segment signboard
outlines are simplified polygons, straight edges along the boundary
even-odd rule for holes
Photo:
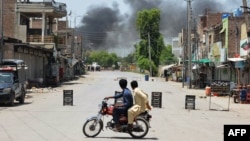
[[[195,95],[186,95],[185,100],[185,109],[195,109]]]
[[[229,111],[230,99],[230,81],[220,80],[213,80],[211,84],[211,91],[212,93],[227,94],[228,96],[228,106],[227,104],[228,108],[227,109],[223,108],[224,106],[222,108],[222,104],[221,107],[219,107],[215,105],[213,106],[218,108],[211,108],[212,103],[211,101],[212,99],[210,94],[209,106],[209,110],[216,110],[220,109],[222,111]]]
[[[73,107],[73,90],[63,90],[63,105],[72,105]]]
[[[152,92],[151,103],[151,104],[153,107],[157,107],[161,108],[162,106],[162,92]]]
[[[230,81],[218,80],[214,80],[213,82],[212,80],[211,87],[211,92],[226,93],[230,93]]]

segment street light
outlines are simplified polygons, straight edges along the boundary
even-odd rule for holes
[[[74,17],[74,29],[73,33],[74,37],[74,48],[77,47],[79,47],[79,43],[76,47],[76,44],[78,40],[77,40],[79,36],[76,36],[76,22],[77,18],[79,18],[80,16],[80,18],[84,16],[84,15],[87,16],[85,15],[89,15],[87,14],[82,15],[78,15]],[[80,38],[81,46],[81,56],[82,60],[85,53],[83,45],[83,41],[85,38],[84,37],[84,33],[81,33],[80,37],[81,39]]]
[[[72,56],[74,59],[76,55],[75,52],[76,48],[78,53],[78,46],[79,46],[77,42],[78,42],[78,36],[76,36],[76,21],[77,17],[83,17],[81,16],[75,16],[74,18],[74,22],[73,37],[73,47],[71,48]],[[82,43],[82,40],[81,41]],[[82,52],[82,49],[81,50]]]
[[[87,13],[83,15],[76,15],[74,18],[74,28],[76,28],[76,22],[77,18],[87,16],[89,15]]]

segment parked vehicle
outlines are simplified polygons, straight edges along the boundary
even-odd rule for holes
[[[91,71],[100,71],[101,69],[100,65],[96,62],[93,62],[91,66]]]
[[[20,104],[23,104],[25,100],[26,91],[27,85],[26,74],[25,69],[27,69],[27,67],[24,62],[23,60],[15,59],[3,59],[0,64],[0,102],[3,103],[8,104],[11,106],[15,105],[14,104],[14,100],[19,101]]]
[[[112,116],[114,106],[113,104],[109,104],[108,105],[107,100],[104,99],[100,105],[100,109],[97,115],[98,116],[93,116],[88,118],[86,122],[84,123],[83,128],[83,134],[88,137],[95,137],[102,131],[104,127],[103,118],[105,116]],[[126,116],[124,115],[121,116],[119,120],[119,124],[121,125],[121,130],[117,133],[126,133],[130,134],[133,138],[142,138],[147,135],[148,132],[150,127],[150,119],[153,117],[147,112],[149,111],[145,111],[145,112],[140,114],[135,120],[134,118],[133,128],[130,132],[130,130],[128,130],[128,123],[127,125],[128,120]],[[117,132],[115,129],[115,124],[113,120],[113,118],[111,121],[107,122],[106,129],[109,129],[113,131]]]

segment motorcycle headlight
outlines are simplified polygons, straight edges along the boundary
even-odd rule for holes
[[[3,88],[3,93],[10,93],[11,92],[11,88],[5,88],[4,90]]]

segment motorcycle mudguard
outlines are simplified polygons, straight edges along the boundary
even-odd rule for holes
[[[97,116],[90,116],[92,117],[88,117],[86,121],[87,122],[92,120],[96,120],[97,118]],[[102,131],[103,129],[103,122],[100,118],[100,121],[99,121],[101,125]]]

